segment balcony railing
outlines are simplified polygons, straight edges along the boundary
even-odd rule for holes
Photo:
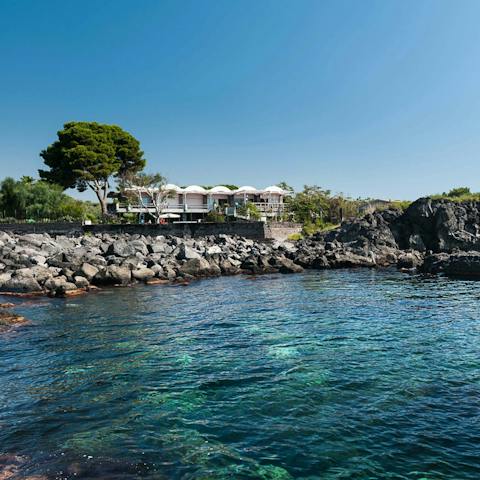
[[[177,211],[183,212],[196,211],[207,212],[210,210],[208,206],[204,204],[200,205],[178,204],[163,204],[162,207],[162,211],[166,213],[174,211],[179,212]],[[122,211],[132,212],[139,211],[146,211],[148,210],[153,211],[155,207],[152,202],[136,203],[119,202],[115,205],[117,205],[117,210]]]
[[[273,203],[259,202],[255,202],[254,204],[258,210],[262,213],[283,213],[286,209],[286,208],[285,204],[281,203]]]
[[[217,208],[206,204],[198,205],[187,204],[164,204],[162,208],[162,213],[187,213],[191,212],[200,213],[206,213]],[[255,202],[254,204],[260,213],[269,216],[275,216],[282,215],[288,211],[288,206],[282,203],[277,203]],[[117,212],[126,212],[139,213],[149,211],[154,213],[154,205],[150,202],[138,203],[118,202],[115,208]],[[236,215],[236,208],[231,206],[223,206],[224,213],[231,216]]]

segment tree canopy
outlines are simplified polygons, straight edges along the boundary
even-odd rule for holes
[[[77,188],[80,192],[90,188],[95,192],[100,203],[102,214],[106,214],[106,202],[112,176],[125,174],[129,172],[137,172],[143,169],[146,163],[140,145],[139,141],[116,125],[107,125],[94,122],[67,122],[61,131],[57,133],[59,139],[40,153],[48,170],[39,170],[40,178],[48,182],[57,184],[65,188]]]
[[[14,180],[13,178],[7,177],[0,184],[0,210],[1,214],[4,218],[29,219],[40,221],[47,220],[81,220],[89,218],[92,219],[98,215],[95,209],[88,203],[77,200],[65,194],[62,187],[42,181],[37,181],[29,177],[24,177],[19,181]]]
[[[333,194],[330,190],[322,188],[316,185],[305,185],[303,191],[299,192],[291,197],[286,197],[285,201],[289,206],[289,210],[295,220],[303,224],[305,233],[313,233],[315,230],[327,227],[333,224],[337,224],[345,218],[357,216],[359,213],[359,201],[348,198],[341,194]],[[285,189],[289,189],[287,184],[283,183],[278,185]]]

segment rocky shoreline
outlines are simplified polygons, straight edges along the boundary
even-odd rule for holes
[[[0,295],[37,295],[66,296],[77,295],[107,285],[185,283],[198,278],[236,274],[295,273],[310,269],[395,266],[399,269],[429,274],[440,273],[455,276],[480,276],[480,202],[459,203],[425,198],[417,200],[404,212],[388,210],[367,215],[363,218],[347,222],[337,229],[326,233],[320,233],[297,242],[263,242],[226,235],[209,236],[195,239],[169,236],[152,236],[121,234],[116,235],[106,234],[75,236],[55,236],[47,234],[28,234],[22,235],[0,232]]]
[[[194,239],[166,236],[149,236],[124,234],[114,235],[104,234],[73,237],[38,234],[16,235],[0,232],[0,295],[31,295],[70,296],[108,285],[128,286],[137,283],[157,284],[168,283],[184,283],[197,278],[244,273],[290,273],[303,271],[303,268],[287,257],[288,248],[280,244],[263,243],[243,238],[223,235]]]

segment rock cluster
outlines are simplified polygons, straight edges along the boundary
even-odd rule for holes
[[[223,235],[194,239],[187,239],[176,237],[132,235],[127,234],[113,235],[106,234],[75,237],[59,236],[54,237],[47,234],[36,234],[16,235],[0,232],[0,292],[37,294],[44,293],[55,296],[71,295],[102,285],[128,285],[139,282],[152,283],[187,281],[194,278],[243,273],[290,273],[302,271],[302,267],[287,257],[287,248],[280,244],[268,244],[242,238]]]

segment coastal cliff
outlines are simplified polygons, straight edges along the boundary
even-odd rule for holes
[[[208,236],[198,239],[193,239],[159,235],[155,236],[104,233],[94,235],[72,236],[41,234],[19,235],[0,231],[0,292],[15,294],[47,294],[55,296],[71,295],[104,285],[128,285],[139,282],[152,283],[187,282],[195,278],[221,275],[301,272],[305,268],[321,269],[334,268],[396,266],[401,269],[452,275],[480,276],[480,202],[455,203],[450,201],[422,198],[413,203],[405,212],[386,210],[369,214],[362,218],[344,222],[338,229],[317,234],[297,242],[264,242],[227,235]]]

